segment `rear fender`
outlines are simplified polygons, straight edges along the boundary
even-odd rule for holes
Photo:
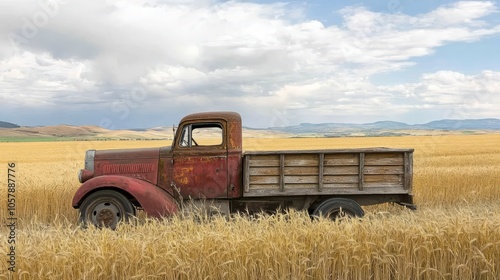
[[[105,189],[118,189],[125,194],[134,198],[148,215],[153,217],[170,216],[178,211],[177,203],[173,197],[165,191],[150,183],[142,180],[123,176],[111,175],[105,175],[97,177],[91,179],[82,184],[75,194],[72,203],[73,208],[78,209],[86,197],[95,191]]]

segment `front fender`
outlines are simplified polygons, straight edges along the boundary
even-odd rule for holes
[[[93,192],[97,190],[106,189],[118,189],[128,194],[136,199],[148,216],[157,217],[172,215],[178,211],[177,203],[173,197],[165,191],[158,187],[148,182],[133,178],[123,176],[111,175],[105,175],[93,178],[82,184],[73,197],[72,204],[73,208],[78,209],[85,198]]]

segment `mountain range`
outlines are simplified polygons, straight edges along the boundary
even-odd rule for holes
[[[272,127],[267,129],[271,130],[280,131],[288,133],[298,134],[311,133],[323,133],[342,132],[363,131],[367,132],[374,131],[390,131],[413,130],[448,130],[452,131],[475,130],[500,130],[500,119],[489,118],[487,119],[469,119],[461,120],[447,119],[434,121],[423,124],[413,124],[413,125],[400,122],[388,121],[381,121],[370,123],[359,124],[349,123],[322,123],[320,124],[304,123],[298,125],[282,127]]]

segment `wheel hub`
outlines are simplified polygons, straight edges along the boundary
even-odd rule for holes
[[[112,210],[108,209],[102,209],[98,214],[96,218],[97,218],[97,220],[98,224],[103,226],[108,227],[113,224],[113,223],[115,216],[115,215]]]
[[[99,203],[93,207],[91,218],[93,224],[99,227],[105,227],[114,228],[117,224],[121,217],[121,211],[117,206],[112,203],[105,202],[103,203]]]

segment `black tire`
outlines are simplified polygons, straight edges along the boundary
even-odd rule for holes
[[[79,209],[80,215],[80,221],[87,225],[91,224],[100,228],[108,228],[115,229],[119,222],[127,222],[131,217],[135,216],[135,209],[131,202],[122,194],[116,191],[110,190],[102,190],[91,194],[84,200]]]
[[[364,216],[364,212],[360,205],[355,201],[351,199],[343,198],[331,198],[322,202],[319,206],[315,208],[312,214],[313,217],[323,217],[328,218],[334,220],[340,219],[346,217],[358,217],[360,218]]]

